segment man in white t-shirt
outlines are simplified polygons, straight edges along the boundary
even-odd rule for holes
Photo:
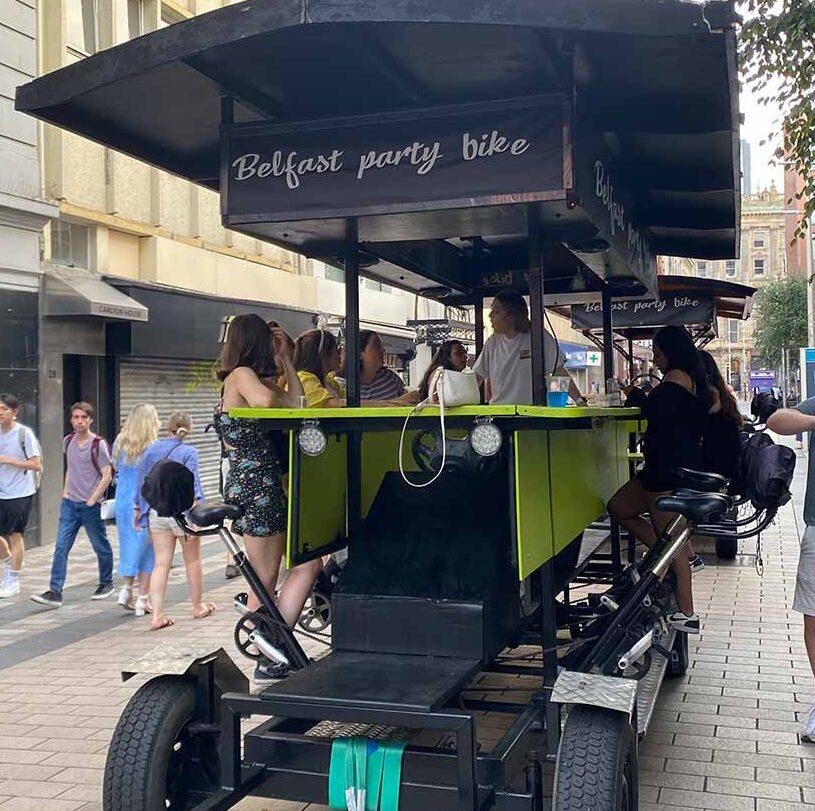
[[[0,557],[5,558],[3,577],[0,581],[0,598],[8,598],[20,593],[19,578],[24,559],[24,544],[23,533],[26,527],[37,486],[37,474],[42,470],[40,446],[32,430],[16,421],[19,403],[16,397],[10,394],[0,394]]]
[[[489,404],[533,404],[533,394],[531,358],[531,327],[526,300],[514,290],[506,290],[496,295],[493,300],[489,316],[493,329],[473,367],[476,374],[485,381],[485,397]],[[565,367],[565,358],[559,349],[556,339],[544,329],[544,374],[569,377],[569,395],[576,404],[583,406],[586,402]]]

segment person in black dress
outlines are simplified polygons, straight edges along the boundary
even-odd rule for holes
[[[706,417],[712,405],[712,398],[700,357],[687,330],[676,326],[666,326],[657,332],[653,339],[654,362],[663,375],[662,381],[648,397],[639,389],[631,388],[628,403],[640,407],[647,426],[643,441],[644,467],[610,499],[608,506],[609,515],[648,547],[657,541],[656,531],[662,532],[673,516],[655,509],[655,499],[680,487],[673,471],[679,467],[702,469],[702,436]],[[673,564],[677,585],[677,601],[680,609],[667,619],[672,626],[685,633],[700,633],[699,616],[694,612],[690,566],[687,554],[679,554]]]
[[[733,490],[738,491],[738,464],[741,447],[740,434],[743,422],[736,400],[726,384],[713,356],[707,351],[699,352],[711,390],[713,405],[710,412],[706,417],[702,441],[702,470],[717,473],[731,480]]]

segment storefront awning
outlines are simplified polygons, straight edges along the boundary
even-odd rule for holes
[[[48,273],[45,278],[45,293],[44,316],[91,316],[114,320],[147,322],[149,313],[148,308],[118,290],[90,271],[72,270],[65,269]]]

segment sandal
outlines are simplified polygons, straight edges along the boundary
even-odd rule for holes
[[[204,611],[201,613],[197,613],[195,611],[193,615],[195,619],[202,619],[208,617],[213,614],[216,608],[215,603],[203,603]]]
[[[164,629],[170,627],[174,625],[174,621],[168,617],[164,617],[160,625],[156,626],[151,625],[151,630],[156,631]]]

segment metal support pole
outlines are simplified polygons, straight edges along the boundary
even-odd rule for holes
[[[558,674],[558,666],[556,646],[557,642],[557,632],[554,570],[554,562],[551,558],[540,568],[541,632],[542,658],[543,664],[543,686],[546,694],[545,713],[545,720],[547,743],[547,754],[553,757],[557,754],[560,736],[560,705],[551,701],[551,693]]]
[[[603,361],[605,385],[606,394],[610,393],[610,381],[615,377],[614,358],[614,349],[612,323],[611,296],[607,286],[603,286],[602,295],[603,335]]]
[[[483,349],[484,341],[484,333],[483,298],[479,297],[474,304],[475,349],[476,357],[480,356]],[[484,253],[483,248],[483,240],[479,238],[473,239],[473,261],[475,270],[478,275],[481,272]]]
[[[527,208],[528,254],[528,269],[531,329],[531,357],[533,405],[546,405],[545,357],[544,348],[544,287],[542,267],[542,238],[540,220],[540,207],[538,203],[530,203]]]
[[[360,404],[360,352],[359,329],[359,267],[358,222],[353,216],[346,221],[345,259],[344,264],[345,288],[345,363],[347,390],[347,406],[357,408]],[[349,539],[353,537],[360,519],[361,503],[361,434],[357,431],[349,431],[348,436],[347,465],[348,481],[347,500],[347,531]]]

